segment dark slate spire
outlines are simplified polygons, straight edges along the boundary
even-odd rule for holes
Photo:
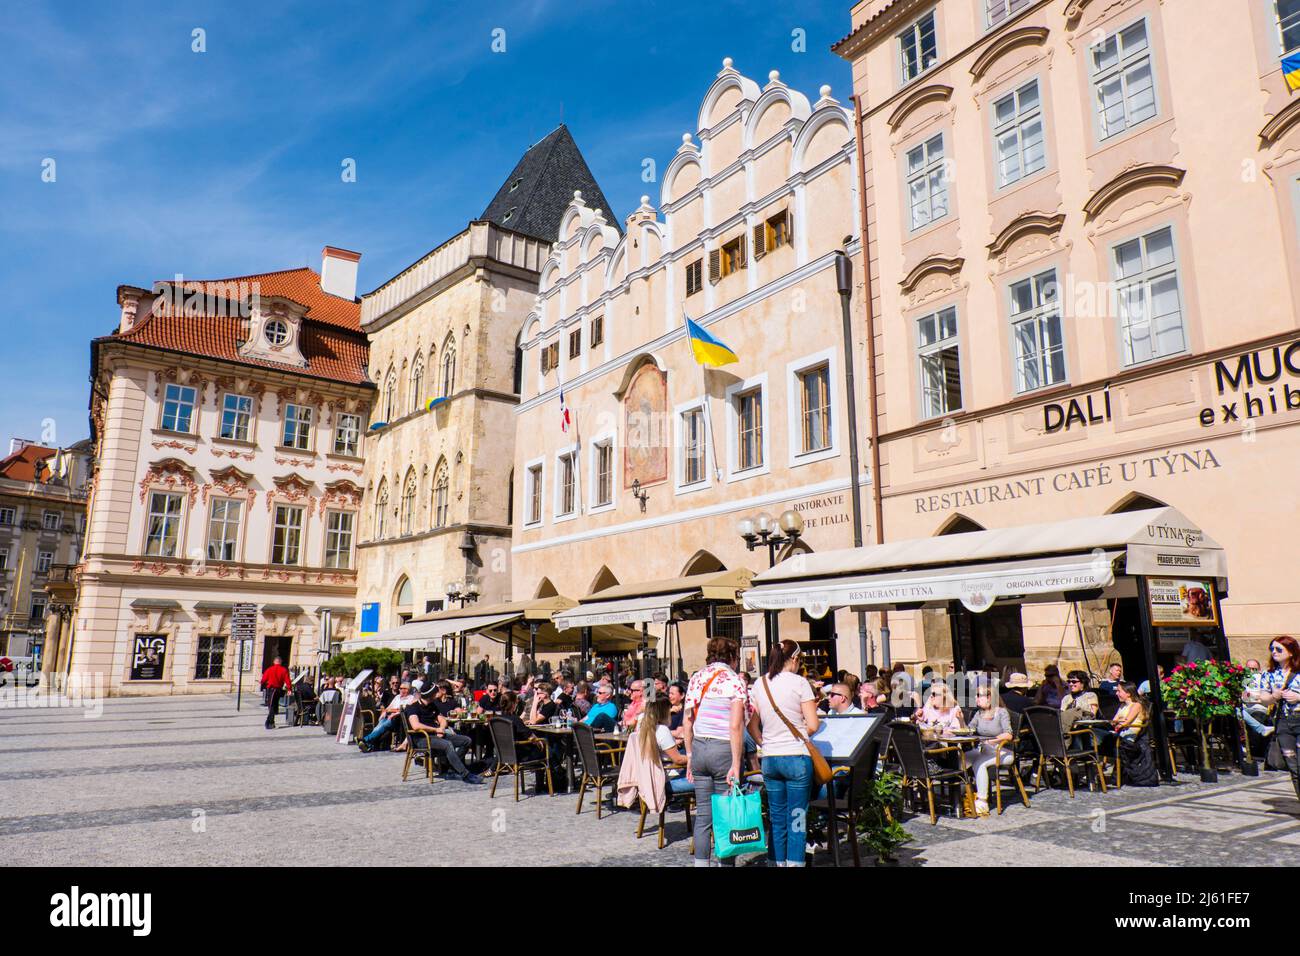
[[[508,229],[554,243],[557,239],[561,219],[576,191],[581,191],[588,207],[602,210],[606,220],[621,231],[621,227],[567,127],[562,124],[526,151],[480,217]]]

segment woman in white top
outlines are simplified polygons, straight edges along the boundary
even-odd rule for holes
[[[814,693],[807,679],[798,674],[799,649],[795,641],[783,640],[772,650],[767,673],[757,682],[750,695],[755,711],[749,722],[749,731],[762,749],[762,769],[772,828],[772,851],[777,866],[803,867],[806,847],[805,820],[813,778],[812,761],[804,741],[820,726]]]

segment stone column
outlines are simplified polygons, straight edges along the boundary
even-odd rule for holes
[[[54,605],[50,607],[45,623],[45,637],[42,657],[41,670],[43,674],[49,675],[55,672],[61,643],[61,637],[68,609],[61,605]]]

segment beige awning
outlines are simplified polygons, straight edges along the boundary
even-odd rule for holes
[[[404,650],[426,649],[431,641],[440,636],[439,622],[411,622],[396,628],[376,633],[369,636],[360,636],[342,643],[343,651],[351,651],[363,648],[374,648]]]
[[[578,648],[578,636],[559,633],[553,621],[554,615],[575,607],[576,602],[566,597],[558,596],[505,603],[481,607],[470,606],[442,611],[416,618],[417,623],[435,625],[428,647],[433,650],[444,636],[473,631],[478,636],[502,643],[509,639],[517,649],[526,650],[534,638],[532,627],[536,626],[536,648],[542,652],[566,651]],[[604,626],[593,629],[592,644],[596,650],[633,650],[641,640],[639,633],[630,628],[618,626]]]
[[[1112,589],[1106,596],[1132,593],[1132,582],[1117,579],[1117,575],[1201,575],[1223,580],[1228,573],[1224,549],[1174,508],[1157,509],[886,543],[869,547],[798,555],[753,578],[754,587],[743,595],[744,606],[755,609],[802,608],[816,618],[837,607],[871,608],[941,606],[956,599],[972,610],[984,611],[996,600],[1063,600],[1066,593]]]
[[[577,606],[555,614],[554,625],[560,630],[607,625],[639,625],[645,623],[664,623],[672,619],[674,605],[688,601],[703,600],[736,603],[738,594],[748,586],[754,574],[745,568],[628,585],[618,585],[600,591],[580,601]]]

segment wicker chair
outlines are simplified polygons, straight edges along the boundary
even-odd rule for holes
[[[581,774],[578,786],[578,797],[576,813],[580,814],[583,806],[585,795],[589,788],[595,787],[598,819],[602,819],[603,801],[603,788],[606,783],[617,781],[619,767],[616,758],[623,750],[611,744],[596,742],[591,726],[578,722],[572,727],[573,737],[581,764]]]
[[[1024,806],[1029,807],[1029,800],[1019,768],[1020,760],[1019,750],[1021,743],[1017,736],[1010,741],[1001,741],[996,746],[994,760],[988,765],[989,785],[994,795],[997,811],[1000,816],[1004,811],[1002,796],[1004,785],[1004,774],[1007,782],[1013,784],[1021,799]],[[1005,764],[1002,762],[1003,754],[1011,754],[1011,760]]]
[[[488,722],[497,755],[497,764],[490,796],[494,799],[500,776],[505,772],[514,776],[514,795],[517,803],[520,799],[520,777],[527,772],[545,772],[548,794],[554,795],[554,788],[547,748],[544,742],[535,737],[524,741],[515,741],[513,724],[505,718],[493,717]],[[519,746],[536,747],[537,757],[520,757]]]
[[[891,724],[891,746],[897,757],[903,773],[904,785],[914,788],[923,787],[926,792],[932,825],[937,824],[934,790],[936,785],[947,785],[960,784],[965,795],[973,795],[971,775],[961,748],[952,746],[933,748],[925,748],[920,729],[909,721],[898,720]],[[928,758],[947,753],[957,753],[959,765],[958,769],[932,770]],[[958,809],[961,804],[954,802]]]
[[[1071,797],[1074,797],[1073,768],[1077,765],[1082,766],[1091,775],[1089,780],[1096,779],[1100,785],[1102,792],[1106,792],[1106,783],[1095,738],[1089,729],[1072,730],[1068,735],[1061,728],[1060,713],[1055,707],[1035,706],[1024,710],[1024,718],[1028,722],[1039,751],[1039,757],[1035,779],[1036,792],[1041,789],[1044,770],[1050,766],[1058,767],[1063,770]],[[1066,740],[1067,736],[1087,741],[1088,746],[1079,750],[1070,750]]]
[[[407,781],[410,768],[417,756],[422,755],[426,778],[429,782],[433,782],[433,764],[430,732],[423,730],[416,730],[411,728],[404,713],[399,713],[399,719],[401,724],[405,729],[407,744],[406,754],[402,774],[403,783]]]

